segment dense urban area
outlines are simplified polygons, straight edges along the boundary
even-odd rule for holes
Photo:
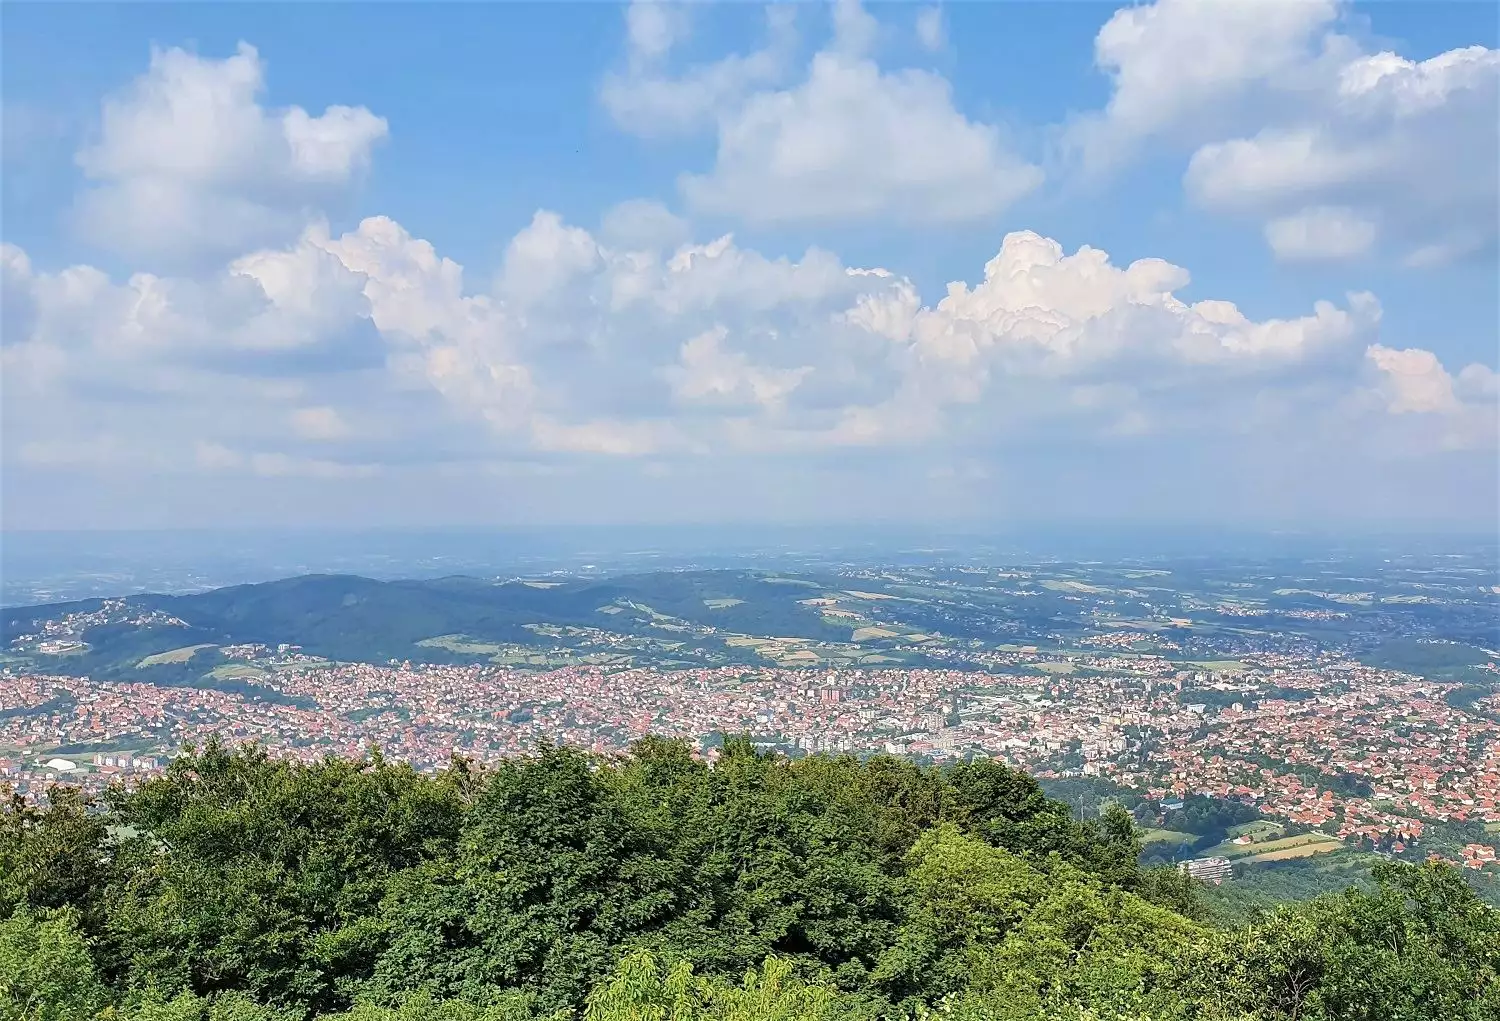
[[[985,755],[1043,777],[1096,777],[1164,806],[1195,794],[1241,802],[1308,835],[1275,839],[1261,855],[1304,854],[1339,846],[1331,838],[1395,852],[1421,848],[1425,829],[1436,823],[1469,822],[1500,831],[1500,724],[1489,714],[1496,697],[1459,709],[1444,699],[1454,686],[1334,657],[1252,656],[1221,669],[1188,670],[1157,656],[998,654],[1011,662],[982,672],[938,669],[806,669],[725,667],[674,671],[577,666],[542,672],[490,666],[323,664],[285,648],[248,647],[235,652],[274,671],[266,694],[14,673],[1,676],[0,771],[23,797],[42,800],[54,782],[98,790],[112,781],[160,772],[175,749],[212,739],[260,744],[274,754],[312,761],[328,755],[361,756],[373,751],[431,772],[457,756],[490,761],[554,741],[608,754],[648,734],[686,737],[709,756],[721,734],[749,733],[757,743],[794,755],[810,751],[887,752],[940,762]],[[1476,868],[1495,862],[1494,846],[1474,841],[1461,847],[1463,864]]]

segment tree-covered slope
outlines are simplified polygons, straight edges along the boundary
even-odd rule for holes
[[[430,580],[382,581],[343,575],[314,575],[185,595],[151,595],[4,609],[2,639],[11,653],[24,652],[37,668],[51,672],[172,682],[174,664],[139,665],[144,658],[195,645],[290,644],[313,656],[360,662],[383,662],[387,660],[472,661],[478,658],[420,642],[442,636],[463,635],[477,642],[536,642],[537,636],[527,625],[598,628],[629,634],[663,634],[662,621],[741,633],[847,641],[850,629],[830,626],[815,608],[799,602],[822,591],[814,580],[789,585],[753,571],[656,572],[610,579],[496,583],[464,577]],[[22,638],[71,616],[86,647],[57,654],[40,653]],[[121,621],[92,623],[84,615],[106,619],[113,604]],[[198,664],[175,670],[196,677],[207,669]],[[135,622],[154,612],[162,617],[147,624]]]
[[[1279,909],[1230,930],[1204,923],[1193,885],[1176,872],[1140,869],[1135,831],[1121,810],[1081,824],[1026,776],[989,761],[930,770],[891,758],[774,758],[734,739],[712,767],[675,742],[645,740],[627,758],[605,761],[557,748],[481,771],[462,763],[434,777],[378,760],[297,765],[215,747],[176,759],[168,774],[91,808],[60,792],[46,812],[11,803],[0,816],[0,1019],[342,1019],[349,1021],[587,1019],[598,1021],[859,1019],[1249,1021],[1495,1018],[1500,921],[1447,866],[1382,865],[1370,886]]]

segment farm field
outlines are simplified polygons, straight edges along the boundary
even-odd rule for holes
[[[1322,840],[1296,847],[1283,847],[1283,849],[1251,856],[1244,861],[1257,862],[1283,862],[1295,858],[1313,858],[1313,855],[1322,855],[1344,849],[1344,841],[1329,838],[1329,840]]]
[[[136,666],[140,668],[165,664],[184,663],[190,661],[199,651],[216,647],[212,644],[204,643],[170,650],[144,657]]]
[[[1196,839],[1196,835],[1191,833],[1162,829],[1149,829],[1142,832],[1141,837],[1142,843],[1146,845],[1158,843],[1187,844]]]
[[[1282,824],[1269,820],[1262,819],[1236,825],[1229,828],[1228,832],[1231,837],[1248,836],[1255,842],[1261,842],[1270,840],[1280,837],[1284,834],[1285,828]]]
[[[1280,860],[1276,858],[1265,858],[1260,856],[1301,848],[1313,844],[1326,844],[1328,851],[1344,846],[1337,838],[1321,833],[1309,833],[1246,844],[1235,844],[1231,839],[1202,852],[1203,856],[1220,856],[1231,859]],[[1299,857],[1303,855],[1291,855],[1282,857]]]

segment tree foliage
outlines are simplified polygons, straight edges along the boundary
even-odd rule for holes
[[[1285,906],[1232,929],[1206,925],[1193,882],[1174,870],[1142,869],[1132,817],[1117,805],[1082,823],[1026,775],[990,761],[927,769],[899,759],[814,756],[791,761],[730,738],[711,766],[682,743],[649,738],[618,759],[554,747],[483,770],[461,761],[434,777],[379,758],[300,765],[214,744],[179,757],[165,774],[92,806],[59,791],[45,812],[11,801],[0,814],[0,1021],[307,1021],[791,1021],[795,1019],[1026,1021],[1479,1021],[1500,1016],[1500,922],[1451,868],[1384,863],[1368,886]]]

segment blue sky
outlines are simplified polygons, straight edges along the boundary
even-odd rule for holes
[[[3,42],[5,270],[3,492],[6,528],[841,520],[1000,524],[1028,520],[1492,527],[1497,511],[1496,20],[1487,4],[1158,3],[1131,8],[1108,4],[793,5],[244,5],[8,6]]]

